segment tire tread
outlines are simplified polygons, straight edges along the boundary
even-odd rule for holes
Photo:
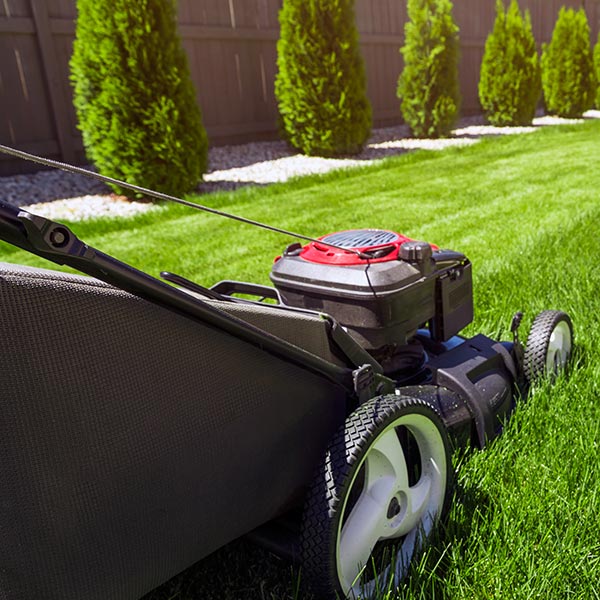
[[[425,401],[411,397],[390,395],[375,398],[361,406],[348,417],[344,425],[336,433],[315,476],[306,498],[301,533],[301,555],[303,579],[309,586],[311,591],[321,598],[341,598],[336,570],[335,553],[330,550],[335,547],[334,527],[325,526],[335,521],[335,516],[342,506],[341,501],[351,480],[354,467],[362,458],[367,447],[372,441],[378,429],[396,416],[399,410],[415,409],[428,412],[432,419],[438,420],[438,428],[442,433],[444,441],[448,445],[447,434],[438,412],[434,406]],[[447,504],[451,483],[450,478],[448,482],[445,504]]]
[[[546,356],[552,332],[561,321],[565,321],[569,326],[572,337],[573,329],[570,317],[565,312],[554,310],[546,310],[537,314],[532,324],[527,342],[523,360],[523,367],[526,380],[528,385],[544,377],[546,370]]]

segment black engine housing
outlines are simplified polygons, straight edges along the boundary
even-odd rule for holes
[[[303,247],[298,244],[291,245],[274,264],[270,276],[284,303],[291,306],[324,312],[335,318],[365,349],[372,351],[391,346],[403,346],[408,344],[418,329],[427,326],[433,340],[441,342],[450,339],[473,320],[472,280],[471,263],[462,253],[434,249],[427,242],[403,241],[395,252],[380,256],[391,245],[360,248],[363,258],[357,256],[350,264],[327,263],[326,259],[311,260],[310,245]]]

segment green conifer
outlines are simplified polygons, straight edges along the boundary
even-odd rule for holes
[[[450,132],[458,116],[460,101],[458,74],[459,47],[458,28],[453,19],[452,10],[453,6],[451,0],[408,0],[408,13],[409,19],[405,27],[405,43],[401,50],[404,58],[404,68],[399,79],[397,92],[401,102],[401,108],[404,119],[410,127],[413,134],[418,137],[438,137],[446,135]]]
[[[174,0],[79,0],[74,50],[70,64],[75,106],[87,156],[102,174],[173,195],[180,195],[195,188],[207,167],[207,140],[189,71],[187,60],[177,30]],[[118,186],[114,186],[115,192],[127,193]]]
[[[480,101],[490,123],[497,126],[519,126],[531,124],[541,92],[541,73],[536,46],[532,31],[529,10],[522,16],[517,0],[513,0],[505,13],[503,0],[497,0],[496,9],[496,18],[493,30],[486,41],[479,82],[479,95]]]
[[[358,32],[355,25],[354,0],[284,0],[279,16],[281,31],[277,47],[278,57],[278,71],[275,83],[275,92],[279,108],[282,134],[291,145],[307,155],[333,156],[358,153],[363,147],[371,130],[371,108],[366,93],[366,79],[363,60],[360,53]]]
[[[595,95],[595,106],[598,110],[600,107],[600,33],[599,33],[597,42],[594,48],[593,54],[594,72],[596,86]]]
[[[593,106],[596,90],[592,53],[590,45],[590,31],[585,11],[561,7],[550,44],[544,44],[542,54],[542,83],[546,108],[549,113],[564,117],[577,118]]]

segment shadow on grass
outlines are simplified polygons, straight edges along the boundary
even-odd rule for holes
[[[145,596],[140,600],[307,600],[313,597],[300,590],[299,570],[287,562],[243,539],[234,541],[207,557]]]
[[[301,574],[299,568],[243,539],[239,539],[225,546],[145,596],[142,600],[316,600],[301,584]],[[435,533],[419,559],[414,563],[408,576],[395,595],[387,593],[379,600],[448,598],[446,582],[448,577],[448,549],[453,547],[453,553],[464,553],[467,561],[468,549],[467,545],[471,530],[472,516],[477,513],[481,515],[493,510],[490,498],[475,487],[458,485],[455,490],[450,513]]]
[[[419,559],[414,562],[408,576],[394,596],[384,598],[387,600],[450,600],[457,597],[448,593],[453,577],[453,565],[460,564],[468,568],[469,555],[471,549],[469,541],[472,531],[472,525],[475,518],[492,519],[493,505],[490,497],[474,486],[456,485],[450,513],[439,526]]]

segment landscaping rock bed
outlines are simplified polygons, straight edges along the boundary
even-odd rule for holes
[[[411,139],[406,125],[375,130],[364,150],[357,156],[333,159],[304,156],[296,153],[281,141],[253,143],[212,148],[209,153],[210,168],[198,190],[202,193],[234,189],[243,185],[263,185],[286,181],[293,177],[328,172],[335,169],[356,167],[370,164],[379,159],[417,149],[439,150],[451,146],[474,144],[482,136],[515,134],[534,131],[541,126],[582,121],[561,119],[548,116],[539,116],[530,127],[493,127],[485,124],[481,116],[462,119],[452,138],[436,139]],[[48,170],[29,175],[18,175],[0,178],[0,198],[52,219],[82,220],[102,216],[128,216],[144,211],[161,209],[159,205],[149,202],[132,201],[112,193],[104,184],[81,175],[54,170]],[[600,111],[587,111],[585,118],[600,118]]]

